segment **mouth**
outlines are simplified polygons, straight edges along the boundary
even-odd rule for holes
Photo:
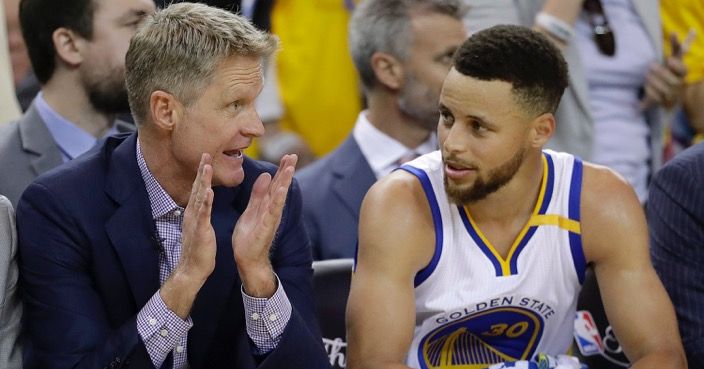
[[[235,159],[239,159],[243,157],[243,155],[242,150],[238,149],[234,150],[232,150],[224,151],[223,154],[227,156]]]
[[[450,162],[445,162],[445,172],[446,176],[452,179],[459,179],[465,177],[470,174],[476,172],[477,168],[456,163]]]

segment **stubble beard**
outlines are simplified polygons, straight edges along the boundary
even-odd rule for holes
[[[465,188],[451,184],[446,176],[443,176],[444,185],[446,193],[451,202],[460,205],[465,205],[474,203],[485,198],[491,194],[497,191],[511,181],[522,165],[527,151],[525,148],[521,148],[516,154],[506,162],[491,170],[486,177],[487,178],[478,175],[474,183],[471,187]]]

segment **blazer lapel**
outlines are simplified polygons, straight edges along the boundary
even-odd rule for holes
[[[640,0],[632,2],[636,12],[639,16],[643,24],[646,31],[650,37],[658,60],[662,60],[663,50],[663,37],[660,18],[660,14],[658,2],[654,0]]]
[[[332,166],[334,178],[334,182],[332,185],[332,190],[350,212],[358,219],[361,203],[367,191],[376,182],[376,177],[352,135],[342,144],[336,156]]]
[[[37,176],[62,164],[63,160],[60,152],[52,136],[33,103],[19,122],[19,128],[21,144],[24,151],[32,155],[30,162],[35,175]]]
[[[158,250],[153,233],[154,228],[151,213],[151,208],[145,186],[136,161],[136,134],[133,134],[122,142],[114,151],[111,158],[107,178],[105,191],[116,203],[117,207],[113,215],[106,224],[106,231],[122,264],[137,307],[143,306],[159,288]]]

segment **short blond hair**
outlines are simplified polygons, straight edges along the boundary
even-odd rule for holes
[[[147,20],[145,24],[132,39],[126,57],[126,82],[130,106],[136,122],[140,124],[147,120],[151,94],[158,90],[170,93],[186,106],[190,106],[201,95],[202,91],[211,81],[215,70],[224,59],[234,56],[242,56],[267,58],[277,50],[278,40],[275,36],[257,29],[245,18],[221,9],[197,3],[177,3],[157,12]]]

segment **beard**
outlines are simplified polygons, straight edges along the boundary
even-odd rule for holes
[[[473,185],[468,188],[462,188],[451,184],[446,176],[443,177],[445,190],[447,195],[451,202],[460,205],[470,204],[478,201],[497,191],[509,182],[515,175],[520,168],[524,160],[526,152],[526,148],[521,148],[514,156],[504,163],[493,169],[491,169],[485,178],[478,175]],[[451,156],[446,159],[453,159]]]
[[[107,73],[87,75],[83,77],[83,84],[91,104],[96,110],[106,114],[113,114],[128,113],[130,110],[127,91],[124,76],[124,69],[116,68],[112,68]]]
[[[414,75],[409,74],[406,80],[398,98],[398,106],[401,112],[418,122],[421,127],[429,131],[435,131],[439,120],[438,104],[439,102],[439,93],[434,93],[431,88],[417,80]]]

